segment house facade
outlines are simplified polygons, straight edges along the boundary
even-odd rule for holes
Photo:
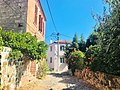
[[[15,32],[22,32],[22,33],[26,32],[30,32],[32,35],[37,37],[38,41],[42,41],[44,40],[45,32],[45,28],[46,18],[40,2],[40,0],[0,0],[0,25],[3,29],[4,30],[10,31],[11,30]]]
[[[34,36],[36,36],[38,41],[44,41],[45,34],[45,30],[46,18],[40,2],[40,0],[0,0],[0,27],[2,27],[2,29],[8,31],[12,30],[14,32],[20,32],[22,33],[29,32]],[[24,73],[23,77],[28,75],[32,76],[36,76],[37,71],[38,67],[38,65],[35,60],[30,60],[30,58],[28,57],[23,57],[24,61],[24,70],[23,68]],[[24,78],[20,79],[23,80],[24,83]]]
[[[67,65],[66,60],[64,56],[65,52],[64,49],[65,51],[65,47],[68,43],[68,45],[71,44],[69,41],[64,40],[60,40],[58,44],[58,42],[54,42],[50,44],[47,52],[47,61],[50,69],[55,71],[58,72],[63,72],[68,70],[68,63]]]

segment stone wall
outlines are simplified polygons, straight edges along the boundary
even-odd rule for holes
[[[5,47],[4,46],[3,52],[1,52],[2,57],[1,58],[1,75],[2,73],[1,78],[1,85],[3,86],[1,86],[3,90],[13,90],[15,88],[16,82],[16,70],[15,65],[12,64],[11,67],[8,62],[8,61],[7,57],[8,58],[10,50],[12,49]]]
[[[20,86],[21,86],[28,83],[30,80],[30,78],[34,77],[35,79],[36,73],[36,61],[31,60],[30,58],[25,55],[24,56],[24,57],[18,60],[14,60],[14,62],[7,57],[9,57],[9,53],[11,49],[7,47],[4,47],[2,52],[0,52],[0,54],[2,57],[0,58],[1,60],[1,85],[3,86],[1,86],[3,90],[14,90]]]
[[[5,30],[12,30],[16,32],[25,32],[26,28],[27,14],[27,0],[0,0],[0,26]]]
[[[22,59],[23,59],[24,63],[23,61],[24,65],[23,63],[23,74],[21,78],[19,86],[23,86],[31,81],[31,78],[36,78],[36,74],[37,70],[36,65],[37,67],[36,61],[31,59],[26,55],[24,55]]]
[[[36,68],[37,64],[35,60],[30,59],[27,55],[24,55],[22,59],[23,59],[24,63],[23,68],[24,75],[27,75],[36,76]]]
[[[78,79],[82,79],[93,85],[101,90],[120,90],[120,77],[118,76],[111,75],[100,72],[95,72],[95,74],[92,70],[91,72],[87,67],[87,69],[83,69],[83,71],[82,72],[78,70],[76,70],[74,74]]]

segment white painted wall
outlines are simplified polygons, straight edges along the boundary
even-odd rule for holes
[[[47,61],[50,69],[54,69],[52,70],[59,72],[57,71],[61,72],[66,71],[68,70],[68,66],[66,62],[66,60],[64,63],[60,63],[60,57],[64,57],[64,53],[66,53],[64,51],[60,51],[60,46],[63,45],[61,46],[66,46],[66,44],[59,44],[59,59],[58,61],[57,54],[57,43],[52,43],[51,45],[50,43],[47,53]],[[52,63],[50,63],[50,57],[52,57]],[[52,46],[52,51],[50,51],[50,47]]]

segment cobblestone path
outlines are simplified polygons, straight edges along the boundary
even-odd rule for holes
[[[35,78],[32,80],[27,84],[19,88],[19,90],[99,90],[97,89],[96,89],[92,86],[88,84],[87,85],[84,81],[80,80],[77,80],[76,78],[69,75],[65,73],[49,73],[46,77],[46,78],[42,80],[36,79]]]

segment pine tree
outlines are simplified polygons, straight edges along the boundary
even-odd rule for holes
[[[71,47],[73,50],[78,50],[79,48],[78,41],[78,37],[76,33],[73,38],[72,44]]]
[[[82,35],[81,35],[79,45],[79,50],[83,52],[87,51],[86,50],[86,45],[84,40],[84,36]]]

